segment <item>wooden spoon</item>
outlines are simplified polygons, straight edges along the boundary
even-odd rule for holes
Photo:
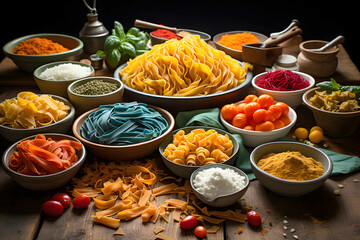
[[[134,26],[137,27],[149,29],[165,29],[174,32],[176,35],[180,30],[175,27],[170,27],[162,25],[152,23],[137,19],[136,19],[134,23]],[[180,37],[183,37],[181,36],[177,35]]]
[[[323,52],[335,46],[344,42],[345,40],[345,38],[341,35],[340,35],[328,43],[323,46],[323,47],[316,49],[306,49],[312,52]]]

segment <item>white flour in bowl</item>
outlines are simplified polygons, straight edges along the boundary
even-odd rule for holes
[[[193,184],[194,188],[200,193],[209,199],[213,199],[221,195],[226,195],[231,194],[240,190],[245,187],[245,177],[239,174],[233,170],[228,168],[224,169],[217,167],[213,167],[215,168],[210,168],[200,171],[199,172],[194,179]]]

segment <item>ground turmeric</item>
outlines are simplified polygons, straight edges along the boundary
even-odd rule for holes
[[[260,41],[254,34],[246,32],[241,32],[243,33],[230,34],[226,34],[222,35],[220,41],[219,39],[218,43],[229,48],[237,50],[242,51],[242,48],[243,44],[256,43],[260,42]]]
[[[319,162],[310,157],[306,157],[299,152],[294,152],[286,151],[288,152],[276,153],[271,153],[264,156],[260,159],[257,165],[263,170],[272,175],[283,179],[297,181],[304,181],[314,179],[319,177],[324,174],[324,169],[323,165]]]
[[[17,46],[13,48],[12,53],[23,55],[43,55],[54,54],[64,52],[69,50],[70,49],[66,48],[60,44],[48,39],[44,38],[32,38],[25,41],[21,41],[18,46]]]

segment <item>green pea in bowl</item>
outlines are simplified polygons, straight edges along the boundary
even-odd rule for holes
[[[79,115],[89,110],[99,107],[100,105],[111,104],[117,103],[122,101],[124,90],[124,84],[120,80],[110,77],[97,76],[99,77],[90,77],[82,79],[75,81],[68,86],[67,90],[68,96],[71,102],[74,106],[76,110],[78,115]],[[116,89],[114,91],[102,94],[91,95],[87,95],[77,92],[76,89],[92,81],[98,81],[101,80],[107,83],[112,83],[116,85]],[[99,94],[102,91],[100,90]]]

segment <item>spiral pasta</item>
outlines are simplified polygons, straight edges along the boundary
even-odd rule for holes
[[[128,62],[126,67],[119,71],[123,82],[128,86],[136,90],[151,94],[169,96],[189,96],[206,95],[225,91],[240,85],[245,79],[246,74],[248,67],[246,63],[244,68],[235,60],[221,51],[215,49],[195,35],[186,37],[179,41],[174,39],[168,41],[160,45],[155,45],[153,49],[143,54]]]
[[[229,157],[232,153],[233,149],[233,144],[228,135],[224,135],[220,134],[215,130],[213,129],[205,131],[204,129],[196,129],[187,134],[182,130],[178,131],[173,137],[173,142],[169,144],[164,150],[163,155],[168,159],[176,163],[184,165],[195,166],[200,166],[208,164],[212,164],[221,163],[229,159]]]

